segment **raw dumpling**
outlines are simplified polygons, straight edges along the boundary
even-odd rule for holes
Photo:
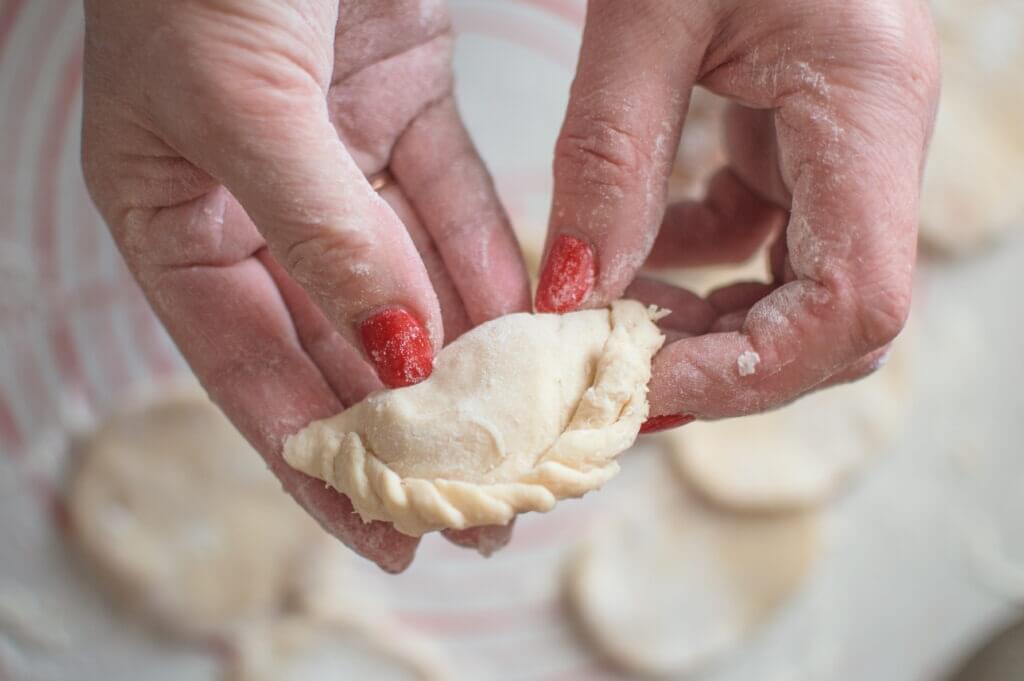
[[[392,521],[399,531],[416,537],[432,530],[508,523],[518,512],[550,510],[558,499],[579,496],[602,485],[619,471],[614,457],[632,445],[647,414],[646,386],[650,377],[652,357],[665,340],[653,320],[657,315],[636,301],[617,301],[610,308],[559,315],[514,314],[486,323],[462,336],[438,355],[432,376],[416,386],[376,393],[337,416],[310,425],[285,443],[285,458],[293,467],[325,481],[350,498],[362,519]]]
[[[605,658],[631,673],[675,677],[699,671],[741,643],[773,613],[802,583],[817,555],[817,519],[811,514],[755,516],[735,515],[708,508],[690,493],[663,456],[638,456],[629,460],[630,494],[623,494],[572,556],[566,585],[571,608],[585,635]]]

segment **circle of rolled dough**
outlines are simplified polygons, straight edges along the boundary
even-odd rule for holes
[[[967,3],[960,0],[934,0],[932,4],[943,53],[943,76],[942,93],[923,186],[921,236],[924,246],[947,255],[965,255],[988,245],[1024,219],[1024,132],[1018,114],[1024,107],[1024,91],[1018,83],[1024,66],[1024,5],[1017,0],[979,0]]]
[[[659,676],[695,673],[737,645],[767,619],[784,600],[795,592],[812,566],[817,552],[817,519],[811,514],[756,516],[732,515],[707,507],[689,493],[662,455],[644,459],[635,454],[629,463],[636,477],[630,481],[637,494],[623,495],[605,523],[597,525],[592,536],[580,545],[572,556],[566,584],[569,604],[585,635],[605,658],[628,672]]]
[[[295,615],[251,624],[236,637],[226,676],[227,681],[314,681],[322,679],[373,679],[377,681],[444,681],[452,677],[434,649],[423,640],[381,621],[358,618],[329,620],[317,617]]]
[[[279,610],[286,599],[297,563],[322,540],[323,532],[283,491],[260,457],[198,388],[176,387],[137,406],[120,411],[107,420],[80,447],[69,484],[68,501],[72,537],[90,563],[118,596],[154,619],[164,629],[187,636],[217,635],[252,617]]]
[[[898,437],[905,422],[908,384],[907,350],[904,339],[895,343],[886,365],[867,378],[807,395],[791,404],[771,412],[722,421],[695,423],[662,436],[679,470],[700,494],[717,505],[740,511],[772,511],[813,507],[826,501],[873,456],[884,451]]]

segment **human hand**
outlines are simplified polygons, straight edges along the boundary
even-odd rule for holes
[[[329,531],[388,571],[400,571],[411,562],[417,542],[385,523],[362,523],[345,497],[287,466],[280,455],[284,439],[311,421],[332,415],[384,384],[395,388],[429,376],[433,356],[443,342],[490,318],[529,308],[529,286],[515,239],[486,172],[458,116],[452,96],[450,23],[442,1],[180,0],[174,3],[86,0],[83,166],[89,188],[135,278],[206,390],[263,456],[286,489]],[[506,542],[511,528],[477,528],[449,536],[454,542],[492,549]],[[377,194],[367,177],[386,181]]]
[[[664,323],[674,339],[655,359],[650,390],[651,414],[645,432],[690,421],[745,415],[779,406],[815,388],[864,376],[878,366],[909,313],[920,182],[939,91],[938,46],[924,0],[811,0],[636,2],[590,0],[577,75],[555,154],[555,188],[546,257],[536,300],[538,310],[560,311],[603,305],[624,294],[673,310]],[[712,178],[705,200],[665,206],[667,181],[695,83],[732,100],[725,123],[729,164]],[[770,254],[773,284],[738,283],[712,292],[706,299],[637,275],[642,266],[691,266],[742,262],[772,235],[777,235]]]

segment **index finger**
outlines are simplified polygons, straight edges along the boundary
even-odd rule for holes
[[[578,66],[563,127],[556,144],[554,168],[555,185],[546,256],[538,285],[536,307],[541,312],[567,312],[582,306],[602,306],[621,296],[649,254],[664,210],[668,177],[680,136],[690,94],[711,29],[702,3],[622,2],[615,0],[590,0]]]

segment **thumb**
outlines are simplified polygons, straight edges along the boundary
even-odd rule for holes
[[[430,374],[433,353],[442,346],[443,332],[439,305],[426,270],[405,227],[387,203],[376,194],[343,145],[330,122],[322,84],[301,74],[262,74],[271,87],[240,86],[220,76],[198,81],[195,96],[178,97],[187,101],[163,127],[171,132],[172,143],[187,159],[223,183],[245,209],[265,239],[272,255],[315,301],[335,327],[365,352],[385,384],[394,387],[418,382]],[[172,103],[162,111],[176,111]]]
[[[539,311],[566,312],[582,306],[602,306],[622,295],[650,252],[664,209],[667,184],[690,96],[710,34],[711,23],[702,16],[706,3],[684,2],[593,0],[589,3],[580,57],[564,123],[555,150],[554,173],[555,184],[546,258],[539,282],[535,305]]]

